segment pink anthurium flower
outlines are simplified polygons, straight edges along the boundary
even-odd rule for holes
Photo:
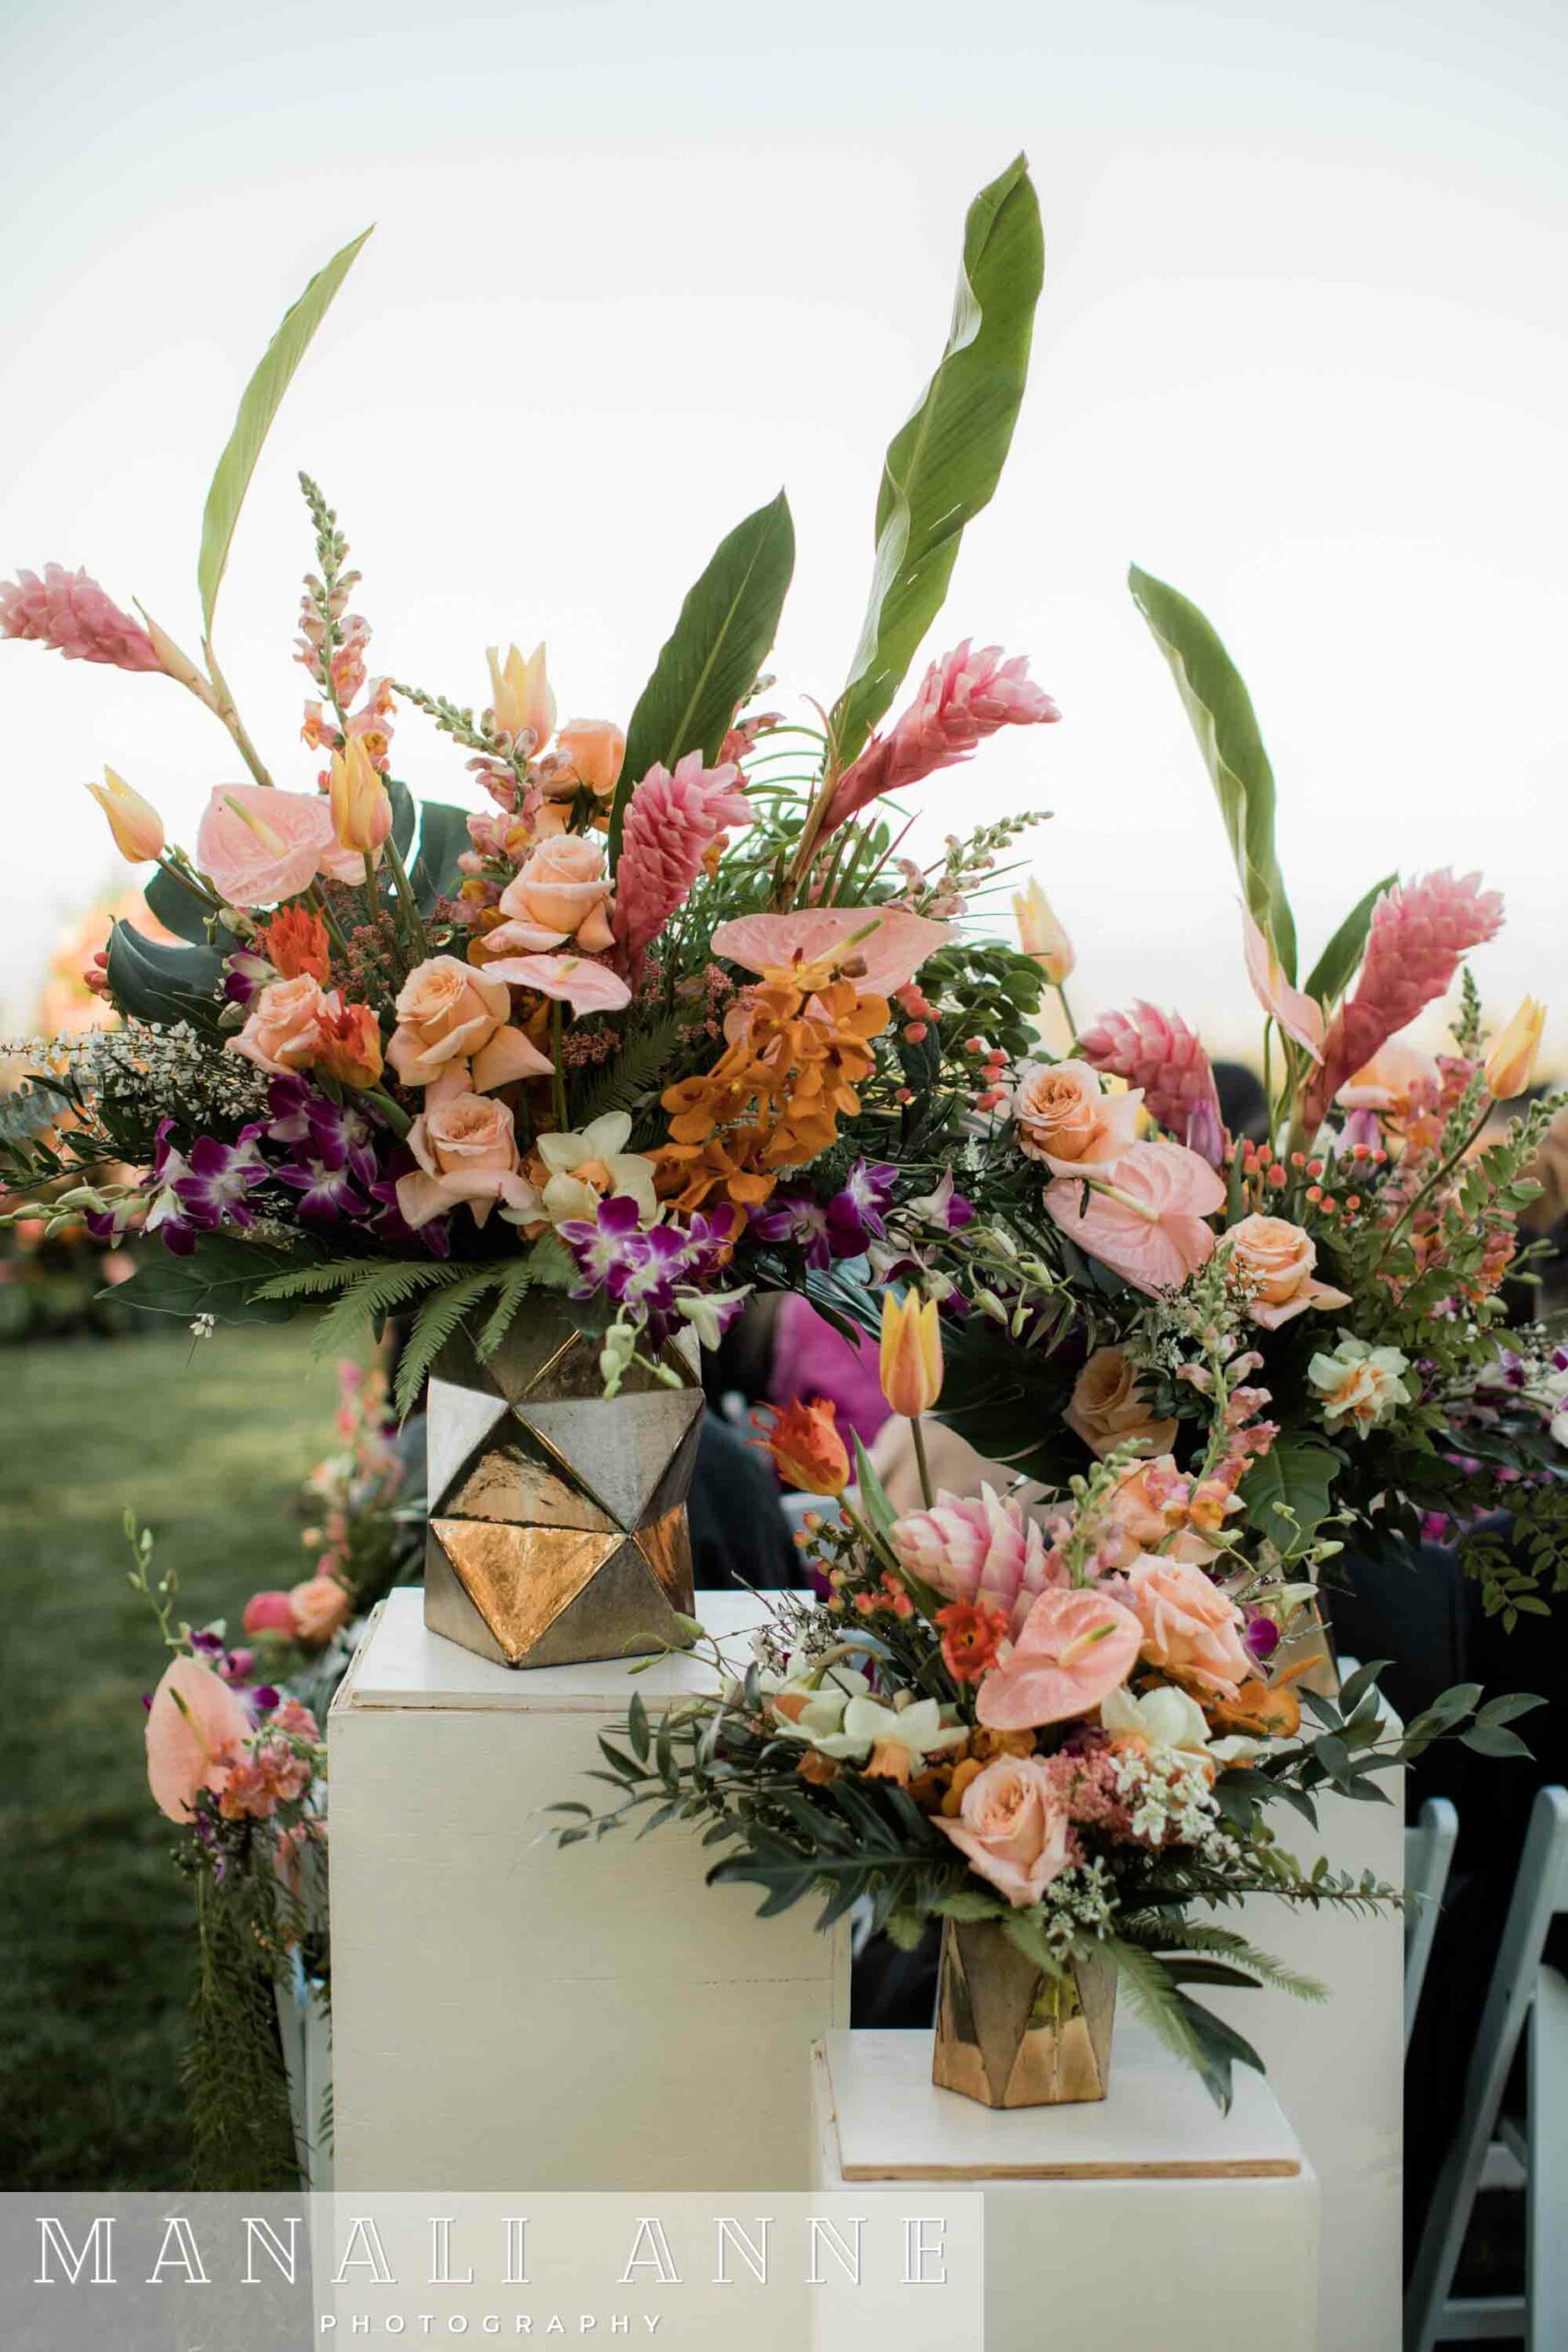
[[[1088,1714],[1124,1681],[1135,1663],[1144,1636],[1139,1619],[1122,1603],[1093,1589],[1053,1589],[1043,1591],[1032,1605],[1018,1639],[1006,1657],[983,1676],[976,1693],[976,1714],[981,1724],[997,1731],[1028,1729]]]
[[[1201,1156],[1180,1145],[1157,1139],[1132,1144],[1106,1177],[1060,1177],[1047,1187],[1043,1201],[1055,1222],[1089,1254],[1147,1294],[1178,1287],[1212,1255],[1216,1237],[1204,1220],[1224,1206],[1225,1183]]]
[[[626,982],[602,964],[586,957],[564,954],[536,954],[499,958],[483,967],[483,978],[528,989],[549,998],[568,1002],[576,1015],[621,1010],[630,1001],[631,991]]]
[[[758,973],[844,958],[865,966],[853,976],[861,993],[888,995],[910,981],[927,959],[950,938],[952,927],[898,910],[872,907],[808,910],[795,914],[756,914],[720,924],[713,934],[712,952]]]
[[[148,1781],[154,1802],[166,1817],[188,1826],[198,1792],[220,1787],[252,1730],[251,1718],[240,1696],[202,1661],[183,1654],[172,1659],[153,1695],[145,1727]]]
[[[1322,1062],[1325,1025],[1323,1011],[1314,999],[1291,986],[1255,918],[1244,903],[1242,907],[1247,969],[1260,1005],[1285,1035],[1306,1051],[1314,1062]]]
[[[197,862],[226,902],[243,909],[276,904],[304,890],[315,876],[321,854],[335,842],[331,810],[326,797],[250,785],[215,786],[199,824],[197,841]]]

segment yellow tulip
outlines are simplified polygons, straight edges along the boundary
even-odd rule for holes
[[[1484,1060],[1484,1081],[1494,1100],[1504,1102],[1524,1093],[1530,1084],[1543,1031],[1546,1005],[1527,995],[1503,1031],[1493,1041]]]
[[[331,809],[337,842],[344,849],[370,855],[379,851],[393,825],[391,806],[385,784],[360,737],[350,737],[345,752],[333,754],[330,785]]]
[[[886,1399],[893,1412],[912,1419],[932,1408],[942,1393],[943,1367],[937,1304],[911,1290],[901,1302],[890,1293],[885,1295],[881,1340],[880,1379]]]
[[[105,785],[87,784],[86,788],[106,814],[117,849],[129,862],[137,863],[157,860],[164,850],[165,831],[158,812],[110,767],[105,766]]]
[[[541,642],[525,662],[515,645],[510,647],[503,665],[495,648],[490,649],[487,655],[491,679],[494,724],[515,738],[525,729],[533,736],[532,750],[541,752],[556,729],[556,701],[547,683],[545,645]]]
[[[1076,956],[1071,939],[1054,912],[1038,881],[1032,879],[1024,892],[1013,894],[1012,903],[1022,951],[1035,959],[1050,984],[1060,989],[1075,967]]]

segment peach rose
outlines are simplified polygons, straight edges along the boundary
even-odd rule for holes
[[[1238,1222],[1224,1238],[1233,1264],[1259,1283],[1249,1307],[1252,1319],[1274,1329],[1311,1307],[1337,1308],[1350,1305],[1348,1295],[1314,1279],[1315,1243],[1303,1228],[1286,1219],[1254,1214]]]
[[[1109,1346],[1092,1351],[1080,1372],[1064,1416],[1067,1425],[1101,1459],[1121,1446],[1136,1442],[1145,1453],[1158,1453],[1168,1448],[1177,1432],[1177,1419],[1153,1418],[1138,1373],[1120,1347]]]
[[[934,1825],[961,1850],[972,1870],[993,1884],[1018,1908],[1036,1904],[1047,1885],[1067,1867],[1069,1817],[1045,1761],[1038,1756],[999,1756],[967,1781],[956,1820],[938,1817]]]
[[[575,937],[581,949],[591,952],[608,950],[614,941],[605,908],[611,888],[604,870],[604,851],[599,842],[581,835],[563,834],[540,842],[499,901],[502,912],[508,920],[486,935],[486,952],[496,955],[545,951]]]
[[[1230,1701],[1254,1668],[1242,1638],[1243,1613],[1198,1565],[1168,1556],[1145,1555],[1112,1583],[1119,1598],[1143,1626],[1142,1657],[1176,1679]]]
[[[602,798],[615,790],[625,755],[626,739],[623,731],[610,721],[573,720],[559,731],[558,741],[575,780]]]
[[[319,1577],[297,1584],[288,1593],[297,1639],[308,1645],[324,1645],[347,1621],[352,1610],[352,1599],[346,1588],[333,1577]]]
[[[419,1227],[437,1215],[466,1201],[481,1227],[498,1200],[525,1209],[534,1194],[521,1174],[512,1112],[503,1103],[465,1090],[460,1068],[450,1069],[427,1091],[424,1112],[412,1126],[406,1140],[419,1166],[397,1180],[398,1209],[410,1226]]]
[[[240,1032],[226,1041],[226,1050],[243,1056],[274,1075],[306,1070],[314,1065],[321,1043],[321,1023],[329,1014],[329,1000],[313,976],[303,974],[293,979],[273,981],[259,992]]]
[[[452,1062],[468,1061],[473,1090],[482,1093],[518,1079],[548,1074],[551,1063],[517,1030],[509,1026],[510,998],[507,985],[448,955],[427,958],[410,972],[396,1000],[398,1024],[387,1050],[387,1058],[405,1086],[429,1086]]]
[[[1141,1088],[1115,1094],[1105,1092],[1100,1074],[1086,1061],[1065,1060],[1054,1065],[1026,1065],[1013,1095],[1011,1114],[1018,1126],[1020,1147],[1030,1157],[1044,1161],[1056,1174],[1069,1174],[1082,1168],[1106,1169],[1135,1140],[1137,1110],[1142,1099]]]

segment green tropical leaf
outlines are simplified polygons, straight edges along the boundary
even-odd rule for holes
[[[285,316],[242,398],[233,429],[215,472],[205,505],[198,576],[205,634],[210,635],[214,611],[239,514],[268,430],[297,368],[350,266],[371,232],[367,229],[318,272]]]
[[[157,867],[142,891],[150,911],[164,928],[187,944],[207,946],[206,915],[199,900],[163,867]]]
[[[1237,1490],[1251,1523],[1260,1535],[1274,1542],[1286,1560],[1301,1555],[1332,1507],[1333,1484],[1338,1466],[1337,1457],[1328,1449],[1307,1439],[1280,1439],[1246,1476]]]
[[[1325,1006],[1333,1005],[1344,992],[1361,959],[1373,910],[1381,896],[1398,881],[1396,871],[1372,887],[1345,918],[1325,947],[1305,983],[1305,991]]]
[[[1275,851],[1276,787],[1250,698],[1218,635],[1196,605],[1134,565],[1128,582],[1135,602],[1169,666],[1213,783],[1247,905],[1272,947],[1287,978],[1294,982],[1297,955],[1293,920]]]
[[[887,449],[876,508],[874,574],[866,614],[846,685],[831,715],[836,759],[848,765],[886,711],[944,597],[964,530],[994,494],[1012,437],[1027,376],[1034,311],[1043,277],[1043,244],[1036,197],[1021,153],[969,207],[952,324],[942,358],[915,410]]]
[[[427,800],[419,804],[419,850],[409,878],[421,914],[430,916],[439,898],[454,896],[462,877],[457,860],[473,846],[468,829],[468,811],[452,804]]]
[[[217,1234],[199,1238],[194,1254],[183,1258],[165,1252],[147,1261],[111,1293],[118,1304],[191,1321],[202,1314],[226,1323],[288,1321],[295,1311],[292,1302],[261,1295],[266,1282],[290,1267],[290,1255],[276,1249]]]
[[[612,864],[618,855],[626,808],[632,790],[656,763],[671,770],[685,753],[700,750],[706,763],[713,763],[738,708],[753,685],[775,636],[781,608],[792,576],[795,549],[793,519],[783,490],[774,500],[745,518],[720,544],[689,594],[628,723],[626,752],[612,810],[608,849]]]
[[[107,973],[109,993],[116,1005],[128,1014],[158,1024],[172,1025],[184,1021],[198,1031],[216,1035],[220,1007],[218,993],[222,976],[222,957],[215,948],[193,945],[171,946],[148,941],[126,922],[116,922],[111,930]]]

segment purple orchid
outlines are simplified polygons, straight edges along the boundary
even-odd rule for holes
[[[860,1158],[849,1171],[840,1190],[829,1204],[827,1213],[836,1255],[862,1254],[866,1238],[883,1238],[886,1233],[886,1216],[891,1204],[898,1170],[890,1163],[871,1163]],[[848,1245],[852,1236],[856,1245],[852,1250]]]
[[[243,1129],[235,1144],[228,1147],[209,1136],[199,1137],[191,1147],[184,1172],[172,1182],[186,1221],[198,1231],[214,1231],[226,1223],[245,1229],[254,1221],[248,1204],[248,1194],[273,1173],[256,1144],[263,1128],[254,1125]]]
[[[189,1256],[196,1249],[196,1228],[187,1216],[177,1190],[178,1181],[190,1173],[186,1159],[170,1140],[175,1122],[165,1117],[157,1127],[153,1163],[142,1182],[142,1189],[151,1196],[143,1219],[143,1232],[157,1233],[173,1253]]]
[[[315,1151],[308,1150],[275,1171],[276,1181],[299,1194],[298,1204],[301,1216],[333,1224],[343,1217],[364,1217],[368,1212],[370,1204],[356,1187],[346,1163],[346,1153],[339,1147],[331,1145]]]
[[[912,1198],[907,1204],[908,1211],[924,1222],[949,1232],[962,1230],[974,1221],[976,1213],[972,1203],[955,1189],[952,1170],[945,1170],[934,1190],[928,1194]]]
[[[807,1267],[822,1272],[832,1262],[833,1250],[829,1233],[827,1207],[804,1188],[781,1185],[764,1205],[751,1211],[751,1229],[756,1238],[769,1242],[792,1244],[804,1252]]]
[[[278,977],[274,967],[265,958],[247,950],[240,950],[225,960],[224,995],[227,1001],[247,1008],[264,987]]]

